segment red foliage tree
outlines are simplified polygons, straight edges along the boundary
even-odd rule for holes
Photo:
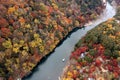
[[[8,26],[8,24],[7,20],[1,17],[0,18],[0,27],[4,27]]]
[[[1,33],[2,37],[8,37],[12,34],[11,33],[10,29],[6,28],[2,27],[4,28],[1,28]]]

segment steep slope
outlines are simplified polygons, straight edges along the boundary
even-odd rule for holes
[[[26,75],[29,71],[33,69],[38,62],[39,62],[41,58],[50,53],[56,46],[68,33],[69,32],[76,27],[81,27],[86,23],[94,19],[101,13],[105,6],[104,5],[101,0],[94,1],[94,0],[46,0],[28,0],[24,1],[16,0],[12,0],[4,1],[6,0],[1,0],[0,3],[0,53],[0,76],[4,76],[5,78],[9,78],[9,80],[15,79],[18,77],[22,77]]]
[[[118,43],[120,43],[119,38],[120,40],[120,21],[119,17],[120,7],[118,7],[117,11],[117,15],[116,13],[115,18],[112,18],[107,21],[103,23],[102,23],[95,28],[88,32],[76,45],[74,50],[71,54],[70,59],[70,65],[68,65],[66,71],[62,77],[63,77],[62,80],[71,80],[69,79],[82,80],[94,79],[97,80],[119,80],[120,70],[120,64],[119,66],[120,60],[120,47],[119,49],[120,44]]]

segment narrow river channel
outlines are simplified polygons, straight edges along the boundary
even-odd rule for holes
[[[80,29],[75,32],[72,33],[60,46],[56,48],[54,52],[43,62],[38,65],[33,72],[34,73],[23,80],[58,80],[58,78],[61,74],[63,70],[63,69],[67,63],[69,59],[69,57],[71,53],[74,49],[75,44],[79,41],[79,38],[80,40],[82,36],[83,37],[87,32],[88,31],[95,27],[97,25],[105,21],[110,18],[112,18],[115,14],[115,10],[108,2],[106,8],[104,11],[97,20],[91,22],[93,23],[93,24],[89,26],[88,26],[84,29]],[[62,60],[64,57],[65,59],[65,60],[63,63]]]

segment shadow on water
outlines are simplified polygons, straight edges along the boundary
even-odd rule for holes
[[[28,79],[32,77],[33,73],[39,71],[38,68],[40,67],[37,67],[45,63],[51,54],[52,55],[54,53],[56,48],[63,44],[63,42],[69,38],[70,38],[71,34],[79,30],[80,29],[84,29],[86,27],[84,26],[82,27],[77,27],[73,29],[73,30],[69,32],[67,36],[62,39],[53,50],[54,51],[52,51],[47,55],[43,57],[40,61],[41,62],[37,62],[39,63],[33,68],[29,74],[25,76],[22,80]]]
[[[58,78],[60,74],[59,74],[64,67],[65,67],[66,63],[65,61],[65,63],[61,62],[61,59],[66,58],[66,62],[68,58],[69,59],[70,52],[71,52],[74,47],[74,46],[79,39],[87,33],[87,31],[91,30],[93,28],[99,24],[105,21],[110,18],[112,18],[115,14],[115,10],[108,2],[106,8],[104,11],[97,20],[93,21],[93,24],[90,26],[88,28],[88,25],[84,31],[84,27],[83,30],[79,29],[78,27],[73,29],[71,32],[69,32],[67,36],[59,42],[55,49],[42,59],[37,65],[31,72],[30,74],[23,78],[23,80],[41,80],[39,79],[44,80],[58,80]],[[75,34],[73,36],[73,33],[77,33]],[[80,34],[81,33],[83,34]],[[78,35],[79,34],[81,35]]]

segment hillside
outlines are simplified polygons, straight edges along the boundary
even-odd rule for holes
[[[57,44],[71,31],[76,27],[81,27],[86,23],[96,18],[103,10],[105,6],[103,4],[101,0],[93,1],[95,0],[46,0],[27,0],[23,1],[17,0],[7,0],[9,1],[4,0],[0,0],[0,76],[2,76],[10,80],[14,80],[18,77],[23,77],[32,70],[41,59],[43,57],[53,51]]]
[[[103,23],[102,23],[93,29],[87,32],[87,34],[80,40],[79,41],[76,45],[74,50],[71,54],[70,59],[70,63],[67,67],[67,68],[62,77],[62,80],[69,80],[73,79],[78,80],[86,80],[90,79],[101,80],[119,80],[120,70],[120,64],[119,66],[120,60],[120,18],[119,20],[120,14],[119,16],[120,10],[120,6],[119,8],[118,6],[116,15],[112,18]]]

